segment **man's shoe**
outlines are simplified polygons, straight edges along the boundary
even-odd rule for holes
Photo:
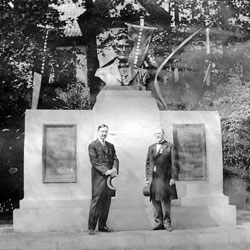
[[[158,225],[152,228],[154,229],[151,230],[161,230],[166,229],[163,227],[165,226],[161,224],[159,225]]]
[[[89,231],[89,235],[95,235],[95,231],[92,229],[90,230]]]
[[[99,228],[99,231],[102,232],[109,232],[107,233],[112,232],[113,232],[113,230],[107,227],[102,227],[104,228]]]
[[[166,225],[166,231],[171,232],[173,231],[173,227],[172,229],[171,225]]]

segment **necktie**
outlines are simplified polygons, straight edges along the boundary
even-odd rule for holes
[[[107,153],[107,147],[105,141],[102,141],[102,145],[105,152]]]

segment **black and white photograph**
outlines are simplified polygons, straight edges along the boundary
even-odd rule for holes
[[[213,250],[250,250],[250,0],[0,0],[0,250]]]

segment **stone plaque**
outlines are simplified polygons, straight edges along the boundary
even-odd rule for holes
[[[207,176],[206,157],[206,151],[205,128],[205,124],[173,124],[173,128],[174,144],[176,145],[179,157],[180,168],[180,172],[179,179],[187,181],[202,180],[206,180]]]
[[[43,183],[69,183],[77,181],[76,162],[76,125],[44,125],[43,132]]]

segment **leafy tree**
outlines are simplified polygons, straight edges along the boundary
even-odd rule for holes
[[[4,1],[1,3],[0,14],[0,21],[1,25],[0,32],[0,89],[1,95],[0,106],[1,116],[4,116],[16,114],[22,114],[30,105],[32,85],[32,75],[34,70],[34,66],[41,66],[42,62],[43,53],[44,29],[40,28],[39,26],[49,25],[54,27],[54,32],[61,32],[59,28],[61,24],[58,18],[58,12],[49,5],[54,1],[41,1],[37,0],[33,1],[16,1]]]
[[[245,33],[249,40],[250,21],[249,23],[250,15],[250,2],[246,0],[240,0],[242,1],[235,0],[231,0],[233,1],[227,1],[227,5],[230,9],[232,14],[232,20],[233,24],[241,28],[241,30]]]

